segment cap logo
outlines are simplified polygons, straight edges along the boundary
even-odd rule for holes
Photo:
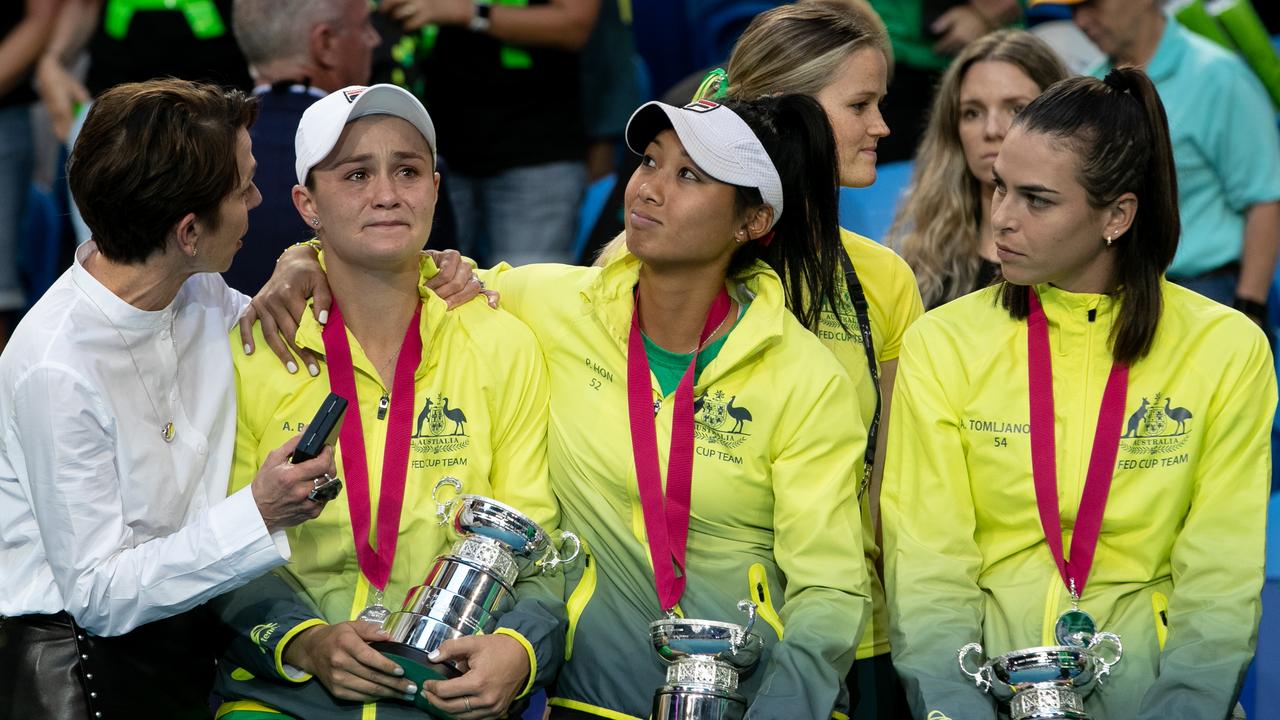
[[[682,109],[695,112],[704,113],[721,107],[719,104],[709,100],[702,99],[684,106]]]
[[[360,88],[349,89],[343,91],[343,95],[349,104],[353,103],[364,93],[367,88],[362,87]]]

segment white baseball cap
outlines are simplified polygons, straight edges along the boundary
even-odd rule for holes
[[[400,87],[389,84],[379,84],[371,86],[352,85],[334,92],[316,101],[304,112],[295,136],[296,171],[298,184],[305,184],[308,172],[333,150],[346,124],[360,118],[372,115],[391,115],[408,121],[422,133],[431,151],[434,166],[436,150],[436,137],[433,123],[424,106],[415,96]]]
[[[781,179],[774,164],[762,144],[744,120],[727,107],[708,100],[699,100],[680,108],[656,101],[647,102],[634,112],[628,123],[625,136],[628,147],[637,154],[643,154],[648,144],[662,131],[669,128],[674,130],[692,160],[704,171],[716,180],[733,185],[758,189],[765,203],[773,208],[772,224],[776,224],[783,213],[783,189]]]

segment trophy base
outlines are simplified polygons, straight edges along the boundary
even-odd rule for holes
[[[1075,688],[1057,685],[1041,686],[1033,685],[1016,692],[1010,703],[1010,713],[1012,720],[1091,720],[1090,715],[1085,712],[1082,698]]]
[[[744,697],[735,693],[730,693],[707,689],[685,687],[673,688],[668,686],[661,688],[655,693],[651,716],[652,720],[743,720],[747,707]]]
[[[426,652],[404,644],[384,641],[370,643],[370,646],[402,667],[406,678],[421,688],[424,681],[433,680],[446,680],[460,677],[462,673],[449,662],[439,663],[429,660]],[[412,704],[418,708],[441,720],[454,720],[454,716],[430,704],[419,691]]]

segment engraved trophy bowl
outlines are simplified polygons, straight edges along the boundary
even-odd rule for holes
[[[1108,632],[1100,632],[1093,635],[1086,647],[1062,646],[1035,647],[1016,651],[982,662],[983,650],[979,643],[970,643],[961,648],[957,658],[962,672],[979,687],[1003,703],[1008,703],[1011,720],[1092,720],[1084,707],[1084,699],[1096,685],[1103,683],[1123,655],[1123,647],[1119,636]]]
[[[753,670],[763,650],[762,638],[751,631],[756,619],[756,604],[743,600],[737,607],[748,616],[745,625],[716,621],[670,617],[649,624],[651,641],[662,662],[667,665],[666,683],[655,691],[651,720],[742,720],[746,711],[746,699],[737,692],[739,679]]]
[[[436,557],[422,584],[410,589],[400,610],[389,615],[382,626],[391,639],[370,644],[405,669],[405,677],[421,687],[423,680],[457,678],[461,673],[451,662],[434,663],[429,656],[445,641],[465,636],[493,633],[501,615],[511,609],[516,601],[514,586],[520,577],[537,573],[552,573],[578,557],[581,544],[574,533],[564,532],[558,546],[539,525],[514,508],[487,497],[461,494],[461,481],[445,476],[434,487],[438,525],[450,525],[459,536],[447,553]],[[413,704],[439,718],[453,717],[430,705],[419,693]],[[455,497],[441,503],[440,492],[446,486],[454,488]]]

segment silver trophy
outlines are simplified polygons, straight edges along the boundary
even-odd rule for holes
[[[461,481],[446,476],[436,483],[432,496],[436,504],[439,525],[450,524],[460,537],[446,554],[436,558],[423,584],[411,589],[400,611],[391,613],[382,625],[391,640],[371,644],[405,669],[406,677],[421,686],[422,680],[455,678],[461,674],[453,664],[432,662],[428,656],[447,640],[494,631],[498,618],[515,604],[514,584],[520,576],[536,573],[551,573],[580,554],[580,541],[573,533],[563,532],[561,546],[569,549],[567,556],[543,529],[516,509],[488,497],[458,494],[442,503],[438,494],[448,485],[460,494]],[[421,707],[441,715],[419,694],[415,702]]]
[[[1008,703],[1011,720],[1091,720],[1084,707],[1084,699],[1095,685],[1103,683],[1124,652],[1120,637],[1110,632],[1100,632],[1093,635],[1085,647],[1063,646],[1039,647],[1016,651],[982,663],[984,652],[980,643],[968,643],[958,653],[959,668],[981,689],[992,694],[999,702]]]
[[[756,619],[756,604],[745,600],[738,603],[738,608],[748,616],[744,627],[733,623],[671,617],[650,623],[651,641],[660,658],[667,666],[666,683],[655,691],[651,720],[742,720],[747,710],[746,698],[737,693],[739,677],[749,673],[759,660],[763,647],[762,638],[751,631]]]

